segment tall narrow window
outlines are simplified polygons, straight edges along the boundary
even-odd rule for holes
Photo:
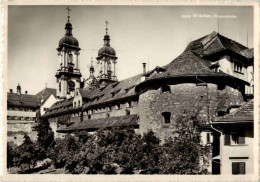
[[[233,175],[242,174],[246,174],[246,166],[245,162],[232,162],[232,173]]]
[[[164,118],[164,122],[165,124],[169,124],[170,122],[171,113],[169,112],[163,112],[162,115]]]
[[[207,133],[207,143],[211,143],[210,138],[210,133]]]
[[[80,100],[78,100],[78,107],[80,107]]]
[[[230,134],[229,133],[225,133],[224,136],[224,145],[230,145]]]

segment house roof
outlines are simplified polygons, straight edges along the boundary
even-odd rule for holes
[[[213,122],[217,123],[216,124],[220,122],[238,122],[253,121],[254,119],[254,113],[253,100],[247,102],[240,107],[233,113],[227,115],[221,118],[216,118]]]
[[[138,95],[137,94],[134,89],[136,85],[140,83],[141,81],[142,74],[141,74],[134,76],[115,83],[108,84],[106,87],[102,88],[95,88],[92,92],[90,99],[92,100],[83,105],[83,109],[86,109],[92,106],[106,103],[111,102],[122,99],[134,96]]]
[[[7,96],[7,102],[8,106],[16,106],[33,107],[39,107],[40,105],[40,99],[34,95],[22,94],[12,93],[8,93]]]
[[[213,31],[212,33],[194,41],[190,42],[186,49],[187,50],[191,50],[199,55],[203,57],[211,55],[221,51],[228,50],[233,52],[248,59],[249,59],[253,58],[254,54],[253,53],[253,49],[250,49],[237,42],[233,40],[223,36]]]
[[[133,126],[138,124],[138,116],[136,115],[126,115],[128,116],[113,117],[97,119],[85,120],[81,122],[76,122],[68,127],[64,126],[61,127],[57,129],[57,132],[69,132],[77,130],[95,130],[101,128],[107,128],[121,126]]]
[[[80,93],[83,99],[84,98],[91,98],[92,93],[93,95],[93,90],[91,89],[85,89],[79,88],[78,90]]]
[[[70,99],[64,99],[66,100],[59,101],[53,104],[48,110],[42,117],[47,117],[56,115],[65,113],[69,113],[76,110],[77,109],[79,108],[73,108],[73,98],[68,98]]]
[[[227,75],[220,71],[221,72],[216,72],[210,68],[211,63],[207,61],[203,58],[198,56],[190,50],[185,50],[182,54],[172,61],[167,65],[163,67],[166,71],[159,73],[161,74],[154,74],[147,78],[148,80],[150,79],[167,77],[174,76],[194,75],[215,76],[223,76]]]
[[[48,87],[45,88],[35,95],[39,98],[41,98],[45,100],[52,94],[56,97],[56,89],[52,88],[46,88]]]

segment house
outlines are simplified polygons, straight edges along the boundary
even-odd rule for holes
[[[213,166],[214,172],[219,170],[221,174],[226,175],[238,175],[253,174],[254,170],[254,135],[253,99],[238,108],[228,111],[231,112],[227,115],[222,117],[218,117],[211,123],[213,127],[219,132],[220,136],[218,141],[219,143],[219,155],[216,155],[212,160],[216,162]],[[222,165],[216,165],[217,163]]]
[[[41,101],[40,110],[40,114],[43,115],[44,115],[47,110],[56,102],[57,102],[56,95],[56,89],[51,88],[47,88],[47,87],[43,89],[43,90],[36,94],[36,95]]]
[[[24,139],[24,134],[27,134],[34,142],[37,138],[37,132],[33,130],[35,125],[40,117],[42,115],[46,112],[48,108],[56,102],[56,89],[46,88],[41,91],[35,95],[29,95],[27,90],[23,95],[21,86],[18,84],[16,93],[15,94],[11,88],[7,95],[7,133],[8,137],[7,138],[8,142],[18,145],[22,144]]]
[[[32,140],[36,140],[36,135],[37,135],[35,131],[33,131],[33,127],[37,119],[37,113],[39,110],[40,102],[39,98],[34,95],[29,95],[27,91],[25,91],[24,95],[21,91],[21,87],[18,83],[17,89],[17,93],[14,93],[12,89],[10,89],[10,91],[7,95],[7,141],[13,144],[18,145],[22,144],[22,143],[24,139],[24,134],[26,134],[30,136]]]

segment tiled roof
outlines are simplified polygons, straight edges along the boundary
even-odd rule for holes
[[[94,89],[92,93],[91,98],[92,101],[88,102],[87,103],[83,105],[83,109],[85,109],[94,105],[102,104],[105,103],[110,102],[121,99],[126,98],[137,95],[137,94],[134,89],[136,85],[140,83],[141,81],[142,74],[140,74],[129,78],[112,84],[108,84],[105,88],[98,88]]]
[[[52,93],[56,98],[56,89],[50,88],[45,88],[38,93],[35,95],[39,98],[43,98],[44,100],[47,99]]]
[[[93,95],[93,90],[91,89],[84,89],[80,88],[78,89],[83,99],[84,98],[91,98],[92,93]]]
[[[53,116],[59,114],[67,113],[71,112],[75,110],[75,108],[73,108],[73,98],[69,98],[69,99],[64,100],[56,102],[57,103],[54,103],[42,117],[46,117]]]
[[[34,95],[22,94],[18,95],[20,94],[14,93],[8,93],[7,96],[7,104],[10,106],[17,106],[34,107],[39,107],[40,105],[40,99]]]
[[[214,32],[212,32],[212,33],[208,35],[196,40],[191,42],[187,47],[186,50],[191,50],[199,55],[203,56],[208,56],[221,51],[228,50],[240,55],[248,59],[251,59],[253,56],[253,49],[249,49],[241,44],[235,41],[223,36],[218,33]]]
[[[221,76],[227,75],[222,72],[216,72],[213,70],[209,68],[211,64],[203,58],[198,56],[190,50],[186,50],[179,56],[163,68],[167,71],[162,72],[159,74],[154,74],[147,78],[148,80],[151,79],[158,78],[175,76],[192,75],[203,75],[208,76],[213,75],[218,76],[223,75]]]
[[[238,122],[249,121],[253,121],[254,119],[254,113],[253,100],[252,100],[248,102],[247,102],[239,108],[238,109],[236,112],[229,114],[221,118],[216,118],[214,122]]]
[[[101,128],[107,128],[121,126],[133,126],[138,124],[138,116],[136,115],[129,115],[127,116],[113,117],[97,119],[87,120],[85,120],[81,122],[77,122],[73,124],[68,127],[62,126],[62,127],[57,129],[57,132],[68,132],[78,130],[95,130]]]

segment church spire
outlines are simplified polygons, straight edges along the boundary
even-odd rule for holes
[[[67,15],[68,21],[65,26],[66,31],[66,35],[71,36],[72,34],[72,24],[70,22],[70,17],[69,13],[71,10],[68,6],[66,9],[68,12],[68,17]]]
[[[108,26],[109,22],[107,20],[105,21],[106,25],[106,33],[103,40],[104,40],[104,46],[110,46],[110,36],[108,34]]]

